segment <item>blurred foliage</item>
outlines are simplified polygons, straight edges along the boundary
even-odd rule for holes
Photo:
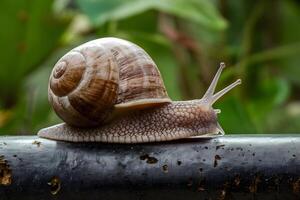
[[[241,0],[150,0],[55,0],[0,0],[0,24],[2,28],[0,32],[1,55],[0,64],[0,134],[34,134],[38,129],[60,122],[47,102],[47,87],[49,74],[56,61],[64,54],[75,46],[92,39],[108,36],[120,37],[138,44],[148,52],[158,65],[164,79],[170,97],[174,100],[201,98],[208,86],[221,61],[226,62],[227,66],[218,85],[219,90],[239,77],[243,80],[243,84],[220,100],[214,107],[223,110],[219,117],[220,122],[227,133],[277,133],[300,132],[300,0],[255,0],[251,1]]]

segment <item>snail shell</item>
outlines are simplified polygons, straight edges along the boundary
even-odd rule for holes
[[[143,49],[132,43],[121,39],[113,38],[101,38],[81,45],[73,49],[62,57],[55,65],[52,71],[49,81],[48,93],[49,100],[55,111],[60,118],[68,124],[74,126],[86,127],[97,126],[110,120],[114,113],[139,109],[171,102],[169,98],[159,71],[155,63]]]

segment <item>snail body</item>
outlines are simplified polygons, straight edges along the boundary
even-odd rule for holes
[[[223,131],[217,120],[217,115],[219,111],[212,108],[214,102],[242,81],[238,80],[215,94],[214,91],[222,70],[225,65],[221,65],[205,95],[200,99],[185,101],[173,101],[169,98],[159,71],[154,62],[144,50],[136,45],[125,40],[114,38],[102,38],[84,44],[72,50],[60,59],[55,66],[49,80],[49,100],[55,111],[65,122],[39,131],[38,135],[45,138],[76,142],[101,142],[124,143],[136,143],[173,140],[195,136],[207,136],[224,135]]]

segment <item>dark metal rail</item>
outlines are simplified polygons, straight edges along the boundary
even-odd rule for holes
[[[222,200],[229,199],[273,199],[300,199],[300,136],[295,135],[281,136],[243,136],[239,136],[228,136],[212,139],[192,139],[173,142],[129,145],[94,143],[73,143],[57,142],[38,138],[34,136],[24,137],[0,137],[0,199],[70,199],[74,200],[81,199],[119,199],[174,199],[218,199]]]

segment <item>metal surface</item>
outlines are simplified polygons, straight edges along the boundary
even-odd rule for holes
[[[74,200],[81,199],[166,199],[257,199],[300,199],[300,136],[295,135],[281,136],[275,135],[271,136],[228,136],[211,139],[193,139],[162,143],[154,143],[130,145],[121,144],[85,143],[76,143],[56,142],[31,136],[27,137],[0,137],[0,199],[70,199]]]

